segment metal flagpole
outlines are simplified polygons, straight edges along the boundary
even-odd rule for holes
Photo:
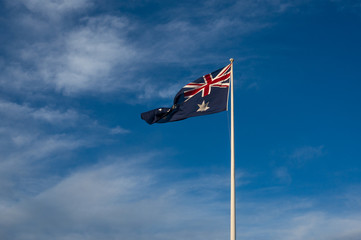
[[[233,82],[233,58],[231,58],[230,61],[232,65],[231,68],[231,80],[230,78],[231,84],[231,136],[231,189],[230,210],[230,240],[236,240],[236,215],[235,188],[235,164],[234,143],[234,100],[233,91],[234,87]]]

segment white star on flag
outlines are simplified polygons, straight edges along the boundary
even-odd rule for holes
[[[199,110],[198,108],[197,112],[203,112],[209,109],[211,107],[208,107],[209,102],[205,103],[204,99],[202,103],[203,104],[196,104],[199,106]]]

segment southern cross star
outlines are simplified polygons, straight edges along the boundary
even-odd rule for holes
[[[209,109],[211,107],[208,107],[209,102],[205,103],[204,99],[202,103],[203,104],[196,104],[199,106],[199,110],[198,108],[197,112],[203,112]]]

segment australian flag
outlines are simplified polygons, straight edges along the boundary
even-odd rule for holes
[[[141,114],[141,118],[149,124],[158,123],[164,123],[181,120],[191,117],[200,116],[219,112],[227,110],[228,97],[228,93],[230,82],[232,63],[224,67],[204,76],[184,86],[176,95],[174,99],[173,106],[170,108],[158,108]]]

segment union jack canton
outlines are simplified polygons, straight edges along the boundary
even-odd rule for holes
[[[174,99],[173,106],[170,108],[158,108],[141,114],[141,118],[149,124],[158,123],[163,123],[182,120],[191,117],[200,116],[219,112],[227,110],[228,100],[228,93],[230,82],[232,63],[225,67],[217,70],[198,79],[184,86],[176,95]]]

